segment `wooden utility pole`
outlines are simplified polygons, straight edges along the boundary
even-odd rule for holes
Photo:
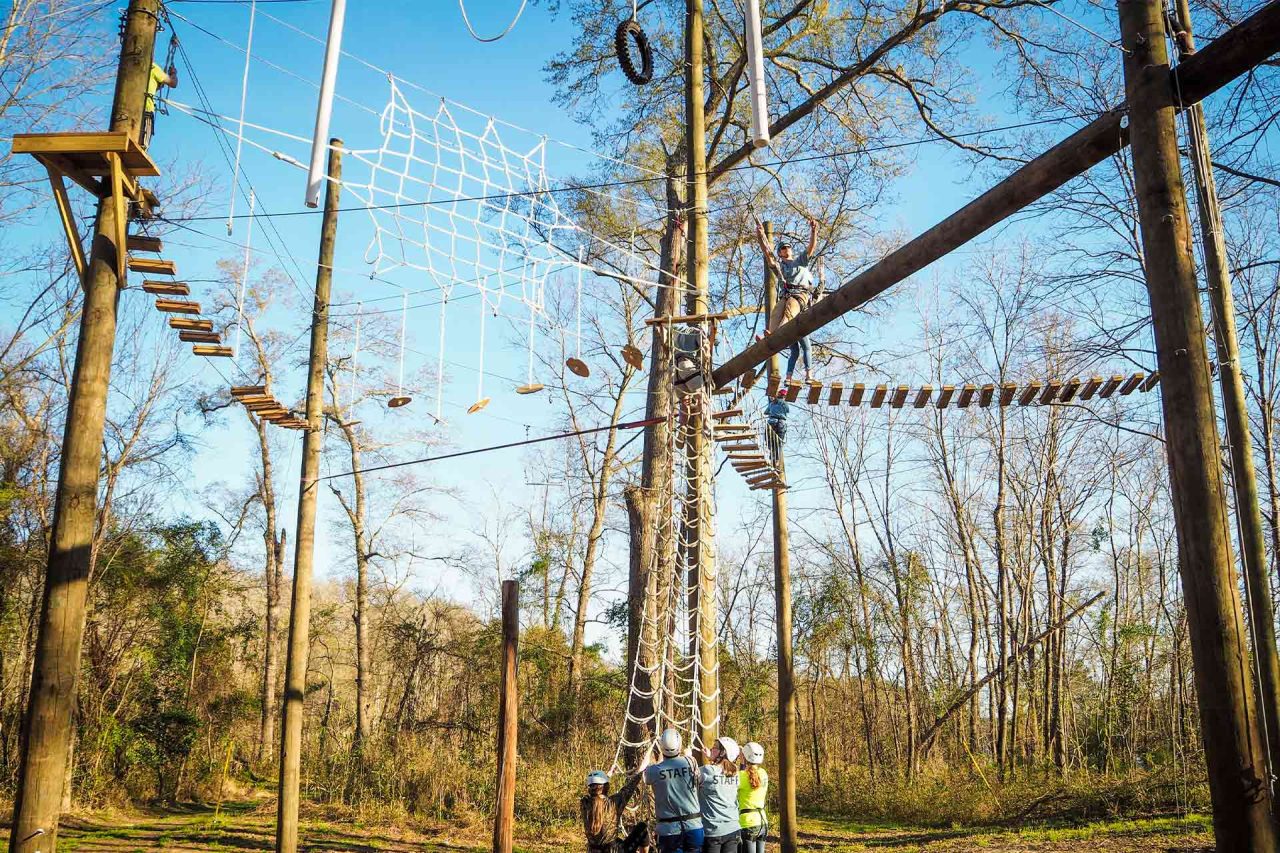
[[[68,759],[84,629],[109,383],[116,331],[116,309],[121,286],[117,260],[127,247],[114,245],[120,229],[113,197],[98,203],[88,266],[81,281],[84,297],[73,375],[69,391],[44,590],[27,708],[22,733],[22,748],[9,847],[13,853],[55,850],[65,781],[69,775]],[[151,69],[160,0],[130,0],[127,8],[109,129],[137,137]]]
[[[1268,776],[1280,770],[1280,672],[1273,609],[1246,396],[1241,371],[1232,286],[1218,196],[1212,172],[1211,149],[1202,105],[1197,103],[1187,109],[1187,122],[1203,250],[1205,273],[1218,358],[1219,380],[1230,451],[1233,491],[1250,618],[1257,678],[1256,691],[1266,740]],[[1176,29],[1180,63],[1196,52],[1188,0],[1178,0]]]
[[[780,820],[779,833],[781,850],[785,853],[796,853],[798,846],[795,770],[796,766],[796,739],[795,730],[796,708],[794,673],[792,611],[786,488],[772,489],[776,619],[778,706],[777,711],[779,804]],[[773,315],[777,299],[775,275],[771,266],[765,263],[765,310],[766,324]],[[775,435],[770,442],[775,450],[772,461],[782,482],[786,482],[784,442]],[[767,387],[776,387],[779,381],[779,355],[773,354],[768,358]],[[771,222],[764,225],[766,243],[772,245],[773,236]]]
[[[276,853],[293,853],[297,850],[303,720],[309,649],[309,636],[317,503],[319,491],[320,462],[323,446],[324,374],[327,356],[330,292],[341,186],[341,139],[330,139],[328,169],[313,309],[306,398],[306,431],[304,435],[295,538],[295,562],[289,628],[281,733],[280,769],[276,843]]]
[[[1180,169],[1176,124],[1177,106],[1170,77],[1161,0],[1119,0],[1119,14],[1133,166],[1146,275],[1161,382],[1171,492],[1179,547],[1179,564],[1185,598],[1217,846],[1221,850],[1275,853],[1277,836],[1271,816],[1261,731],[1249,707],[1252,689],[1241,609],[1234,575],[1206,343],[1204,339],[1187,204]]]
[[[516,580],[502,582],[502,664],[499,699],[499,715],[497,735],[497,777],[493,845],[493,853],[512,853],[517,759],[518,717],[518,687],[517,674],[519,627],[519,586]]]
[[[699,406],[690,412],[691,438],[687,451],[690,473],[688,516],[685,532],[689,550],[689,577],[690,643],[697,646],[698,704],[697,737],[707,749],[718,736],[719,696],[718,657],[716,652],[717,614],[714,542],[711,537],[712,511],[713,442],[708,439],[710,413]],[[702,0],[686,0],[685,56],[686,60],[685,102],[688,248],[686,308],[690,314],[705,314],[708,310],[708,253],[707,186],[704,84],[704,21]],[[705,346],[703,369],[710,370],[710,349]],[[701,393],[690,399],[709,400]]]

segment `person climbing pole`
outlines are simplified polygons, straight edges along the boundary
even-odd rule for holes
[[[139,134],[139,145],[144,149],[149,148],[149,144],[154,134],[155,124],[156,96],[161,85],[176,88],[178,84],[178,77],[176,68],[171,62],[167,69],[162,68],[159,64],[153,61],[150,71],[145,99],[144,109]]]
[[[642,778],[643,771],[650,763],[650,753],[647,752],[639,770],[627,780],[618,792],[610,794],[610,778],[604,771],[596,770],[588,774],[586,781],[587,790],[580,802],[580,815],[589,853],[648,853],[650,845],[648,824],[643,821],[638,822],[626,835],[621,837],[621,820],[626,806]]]
[[[669,727],[660,734],[657,744],[664,760],[645,769],[643,775],[644,781],[653,788],[656,828],[660,853],[702,853],[704,842],[704,831],[697,790],[696,765],[691,755],[683,749],[683,741],[678,731]]]
[[[813,218],[808,219],[810,232],[806,248],[798,254],[793,254],[791,245],[784,241],[778,244],[776,255],[768,244],[763,225],[756,221],[756,235],[766,262],[778,277],[781,289],[772,314],[769,318],[765,334],[769,334],[780,325],[789,321],[812,303],[815,292],[815,280],[811,266],[816,251],[817,237],[817,221]],[[798,361],[803,360],[806,382],[812,382],[810,346],[807,336],[801,338],[790,347],[785,381],[791,382]]]

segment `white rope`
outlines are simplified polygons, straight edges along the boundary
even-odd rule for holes
[[[490,37],[484,37],[479,35],[470,22],[465,5],[465,0],[458,0],[460,11],[464,22],[472,37],[479,42],[488,43],[495,42],[503,38],[512,31],[520,19],[527,5],[527,0],[521,0],[520,6],[511,22],[500,34]]]
[[[481,297],[480,320],[479,326],[478,345],[479,350],[477,372],[477,392],[476,401],[478,402],[483,399],[484,366],[485,344],[486,316],[489,312],[487,300],[482,291]]]
[[[251,187],[249,195],[249,223],[244,246],[244,256],[243,267],[240,279],[236,303],[236,335],[233,353],[233,363],[238,369],[239,365],[239,356],[244,320],[244,301],[251,260],[251,247],[256,199],[255,194]],[[234,202],[234,192],[232,197]]]
[[[234,215],[245,125],[245,115],[247,100],[247,88],[252,52],[254,29],[256,14],[256,0],[252,0],[250,7],[250,14],[248,32],[245,50],[245,59],[242,80],[242,86],[239,121],[239,131],[237,135],[236,149],[231,185],[231,194],[226,228],[228,237],[233,234]]]
[[[444,382],[443,378],[446,326],[446,312],[448,301],[447,294],[440,303],[440,313],[438,337],[438,357],[436,383],[436,411],[435,418],[438,423],[443,423],[442,406]]]
[[[350,401],[351,407],[355,406],[358,400],[358,361],[360,349],[360,339],[362,312],[362,305],[358,305],[354,328],[354,338],[350,376]],[[403,358],[403,326],[402,328],[402,360]]]
[[[582,308],[583,274],[584,266],[583,261],[584,255],[583,248],[579,246],[578,254],[577,283],[576,308],[577,313],[576,336],[576,357],[581,360],[582,324]]]
[[[406,292],[402,298],[402,312],[400,336],[399,361],[397,388],[397,396],[403,396],[404,361],[405,359],[406,335],[408,302],[408,296]]]

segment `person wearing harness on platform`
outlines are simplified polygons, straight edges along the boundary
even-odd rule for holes
[[[148,148],[154,133],[155,126],[156,96],[160,85],[176,88],[178,84],[178,76],[175,68],[171,63],[167,70],[163,68],[157,63],[153,62],[150,68],[142,118],[139,134],[138,143],[144,149]]]
[[[765,809],[769,780],[768,775],[762,766],[764,759],[764,749],[759,743],[749,742],[742,747],[742,755],[745,765],[745,777],[740,783],[738,790],[738,806],[742,840],[741,853],[764,853],[766,836],[768,832],[768,821]]]
[[[704,841],[704,829],[698,798],[696,773],[697,767],[691,755],[683,751],[683,741],[678,731],[670,727],[662,732],[658,740],[658,745],[664,760],[645,769],[643,775],[645,782],[653,789],[658,846],[660,853],[702,853]]]
[[[648,853],[650,843],[648,825],[641,820],[624,838],[619,838],[622,813],[642,778],[643,770],[650,764],[650,753],[647,752],[638,772],[629,778],[617,793],[609,794],[609,774],[599,770],[592,771],[586,778],[587,793],[581,798],[580,811],[582,823],[587,842],[587,853]]]
[[[732,738],[722,737],[715,741],[709,753],[711,763],[700,768],[698,773],[700,805],[705,837],[703,853],[738,853],[741,829],[738,803],[739,795],[739,769],[737,763],[740,752],[738,744]]]
[[[776,256],[769,247],[763,225],[757,221],[756,235],[766,262],[778,277],[780,288],[779,298],[768,321],[766,335],[793,318],[812,303],[815,293],[815,280],[811,267],[817,244],[817,220],[809,219],[810,232],[806,249],[794,256],[790,244],[779,242]],[[812,381],[809,340],[806,335],[791,346],[787,365],[786,380],[790,382],[798,361],[803,357],[806,382]]]

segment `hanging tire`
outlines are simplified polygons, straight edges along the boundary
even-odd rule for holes
[[[619,23],[615,33],[615,50],[622,69],[627,78],[635,85],[644,85],[653,79],[653,56],[651,47],[644,31],[634,19],[629,19]],[[637,56],[632,54],[638,54],[639,63],[637,68]]]

